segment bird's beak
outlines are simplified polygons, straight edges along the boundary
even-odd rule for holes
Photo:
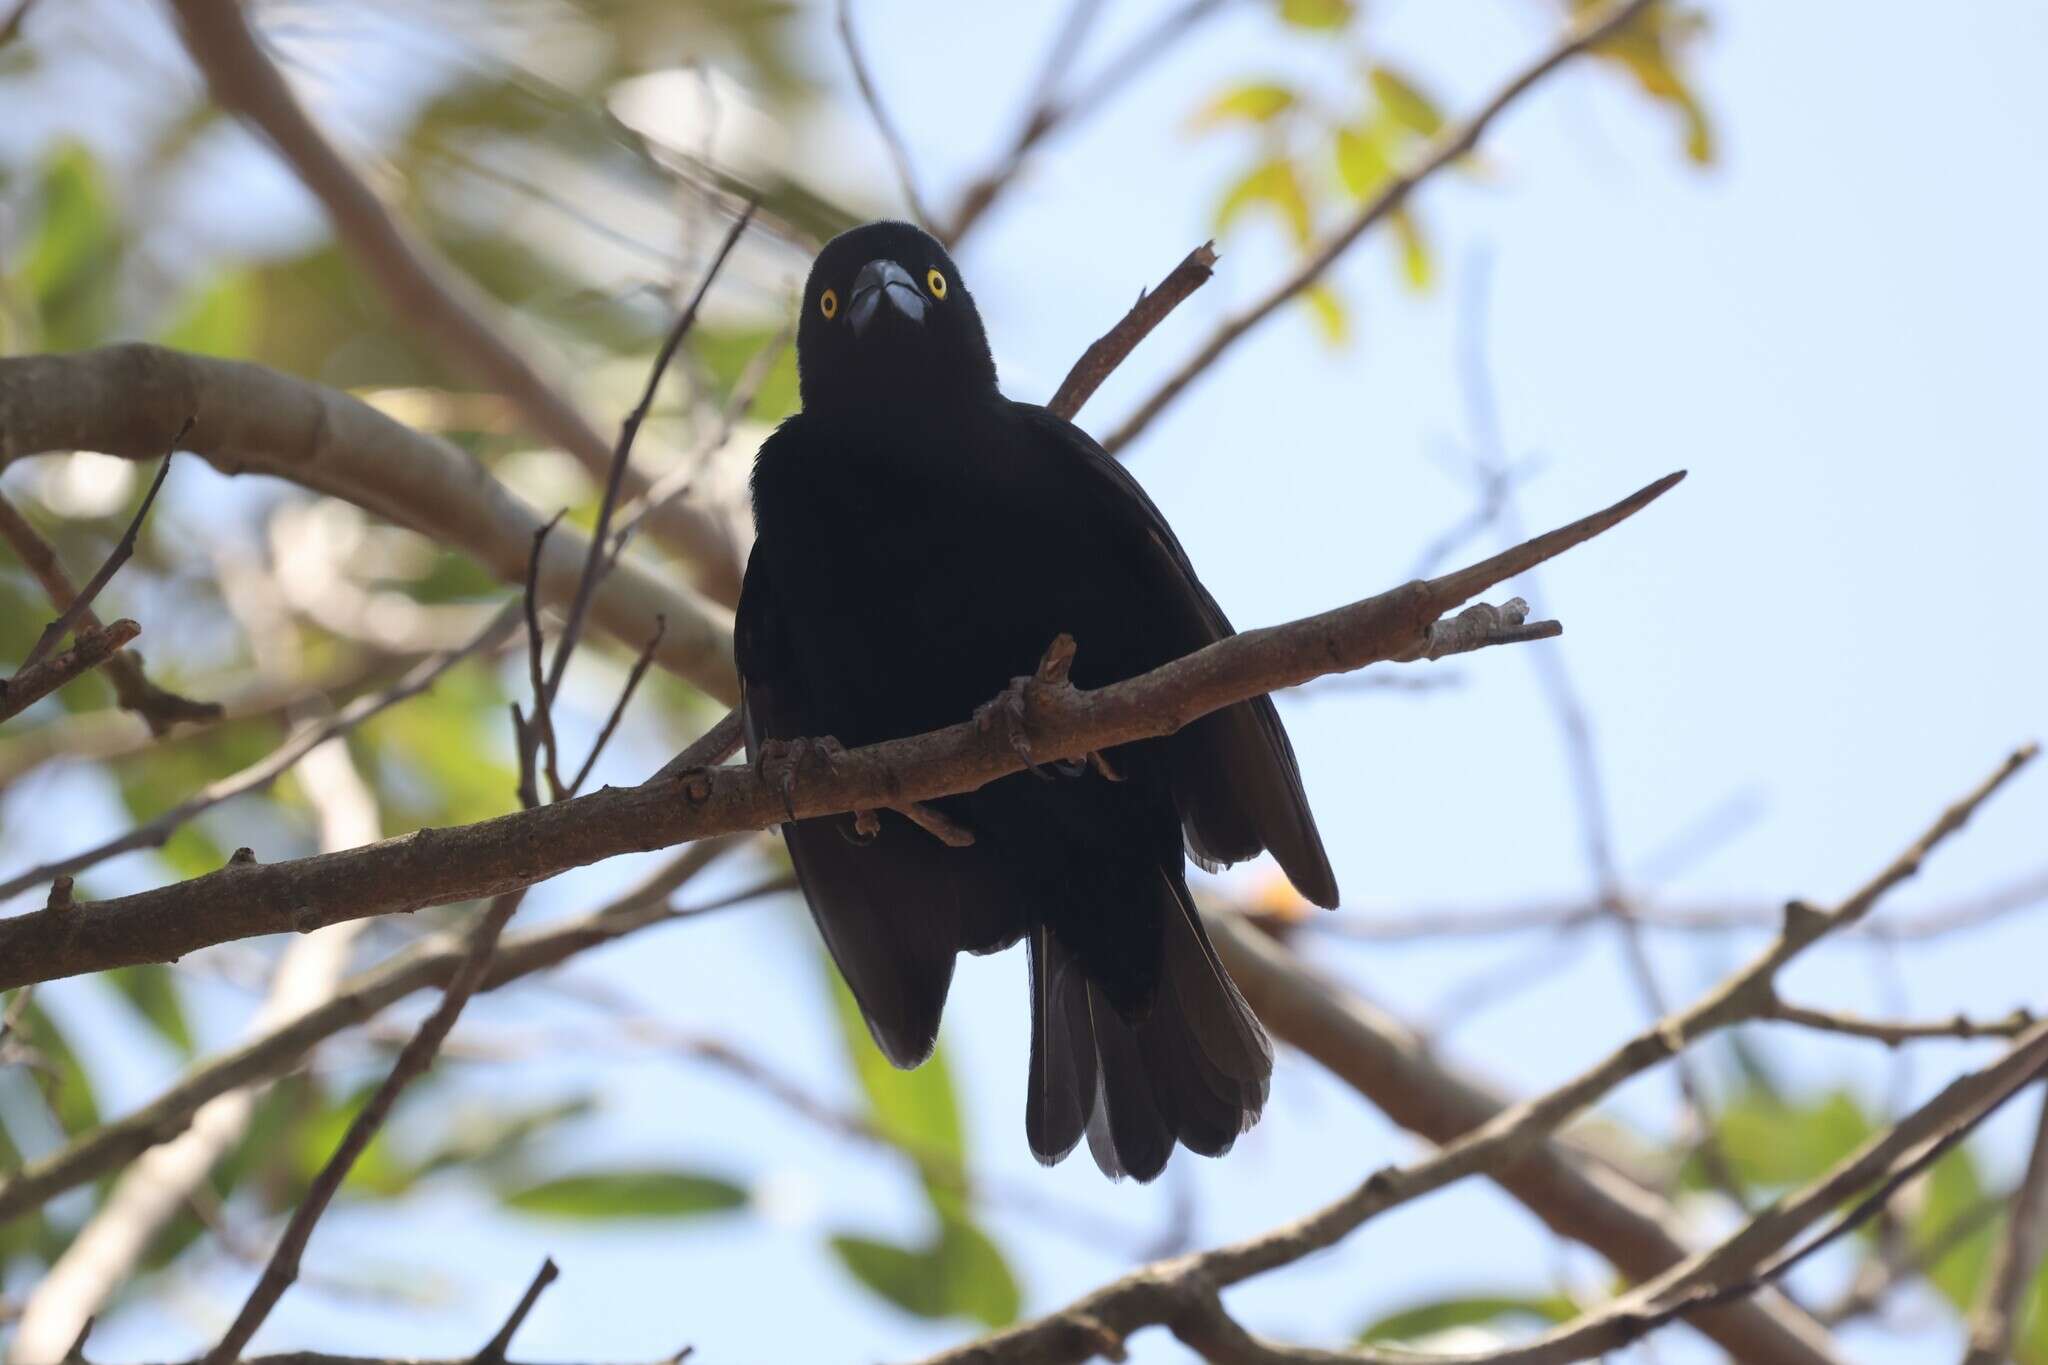
[[[856,337],[862,335],[885,306],[912,322],[921,325],[925,316],[926,300],[909,273],[893,260],[874,260],[864,265],[855,279],[848,306],[848,319]]]

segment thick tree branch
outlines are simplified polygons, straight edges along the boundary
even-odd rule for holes
[[[809,774],[790,797],[748,766],[700,770],[445,831],[423,830],[359,850],[278,863],[230,866],[206,877],[65,912],[33,912],[0,922],[0,988],[138,962],[171,960],[212,943],[504,893],[610,856],[807,818],[922,801],[970,790],[1026,766],[1006,736],[967,720],[942,730],[849,751],[829,773]],[[1239,634],[1129,681],[1090,691],[1041,684],[1027,688],[1026,726],[1037,762],[1056,762],[1175,731],[1202,715],[1250,697],[1409,653],[1426,644],[1437,619],[1493,586],[1618,524],[1672,487],[1682,475],[1670,475],[1613,506],[1459,571],[1291,623]]]
[[[543,520],[466,453],[444,440],[414,431],[345,394],[249,363],[191,355],[139,343],[69,354],[0,358],[0,469],[20,457],[84,448],[139,461],[162,455],[162,432],[197,413],[186,447],[225,473],[263,472],[342,499],[470,555],[507,585],[523,582],[533,534]],[[737,699],[729,612],[637,563],[623,561],[597,590],[591,613],[609,634],[636,649],[651,635],[657,615],[668,621],[659,662],[728,704]],[[566,528],[551,538],[538,584],[544,601],[566,605],[573,593],[588,549],[583,536]]]
[[[237,0],[171,0],[188,52],[205,77],[216,104],[258,129],[326,210],[336,234],[390,298],[397,313],[429,335],[452,361],[512,401],[539,435],[567,449],[594,477],[603,478],[613,447],[562,392],[548,382],[491,321],[492,305],[473,285],[403,227],[319,130],[257,41]],[[683,503],[668,503],[656,511],[651,525],[658,537],[682,554],[699,576],[699,586],[714,599],[728,604],[737,599],[740,571],[728,541],[714,519]]]
[[[79,632],[74,647],[0,681],[0,722],[11,718],[45,696],[115,657],[122,648],[140,634],[141,627],[134,620],[122,619],[102,627],[89,627]]]
[[[1102,443],[1113,454],[1134,439],[1168,406],[1250,331],[1317,282],[1367,231],[1401,207],[1418,185],[1474,149],[1496,117],[1557,69],[1616,34],[1651,5],[1655,0],[1619,0],[1600,10],[1586,11],[1554,46],[1508,81],[1485,105],[1465,121],[1445,128],[1423,151],[1416,161],[1393,177],[1339,229],[1307,257],[1298,268],[1251,305],[1223,322],[1205,344]]]

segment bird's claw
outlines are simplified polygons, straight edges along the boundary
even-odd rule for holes
[[[809,762],[822,762],[828,771],[837,773],[847,752],[843,744],[831,735],[788,740],[772,739],[763,741],[753,760],[754,771],[761,782],[774,784],[779,789],[788,819],[795,822],[794,797],[799,771]]]
[[[978,707],[973,715],[977,728],[983,734],[994,732],[1000,725],[1007,743],[1034,776],[1047,781],[1053,780],[1051,775],[1035,761],[1028,731],[1028,709],[1029,691],[1038,679],[1027,676],[1015,678],[994,698]]]

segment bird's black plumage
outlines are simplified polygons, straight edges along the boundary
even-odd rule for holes
[[[840,235],[821,252],[807,284],[797,338],[802,406],[761,448],[752,480],[757,533],[737,614],[736,643],[750,752],[771,741],[830,735],[852,747],[966,720],[1065,632],[1079,645],[1071,676],[1083,688],[1125,679],[1233,633],[1164,520],[1134,479],[1078,428],[1042,408],[1005,399],[975,305],[942,246],[912,225],[879,222]],[[1152,1179],[1177,1143],[1216,1156],[1257,1119],[1268,1091],[1271,1046],[1210,946],[1184,879],[1184,855],[1215,866],[1270,851],[1310,901],[1334,906],[1338,892],[1274,707],[1265,699],[1216,712],[1170,737],[1123,746],[1105,755],[1119,782],[1094,769],[1050,781],[1022,773],[934,805],[975,834],[971,847],[951,848],[890,812],[864,844],[847,817],[792,822],[784,832],[810,908],[881,1049],[897,1066],[917,1066],[932,1050],[956,955],[1028,943],[1033,1017],[1026,1136],[1041,1161],[1059,1161],[1084,1135],[1105,1172]]]

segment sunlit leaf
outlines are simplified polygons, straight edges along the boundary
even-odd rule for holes
[[[1403,207],[1394,211],[1390,216],[1391,226],[1399,245],[1404,279],[1410,288],[1418,291],[1425,290],[1431,285],[1434,275],[1433,263],[1427,241],[1411,212]]]
[[[643,1169],[594,1172],[554,1179],[507,1194],[503,1205],[527,1214],[577,1220],[672,1219],[727,1212],[745,1206],[749,1196],[743,1188],[722,1178],[692,1171]]]
[[[1369,81],[1376,97],[1389,116],[1399,125],[1423,137],[1434,136],[1443,126],[1443,117],[1436,103],[1410,79],[1386,65],[1374,65],[1369,72]]]
[[[118,968],[105,973],[104,977],[152,1027],[161,1036],[183,1055],[191,1056],[196,1046],[177,986],[175,972],[163,964],[147,963]]]
[[[1349,315],[1345,305],[1334,289],[1325,283],[1318,283],[1309,287],[1302,296],[1316,322],[1325,341],[1334,346],[1341,346],[1350,339]],[[1290,903],[1275,911],[1262,909],[1262,913],[1293,914],[1296,904]],[[1285,899],[1283,892],[1275,895],[1276,900]],[[1296,897],[1297,904],[1307,904]],[[1291,884],[1286,884],[1287,890],[1292,891]]]
[[[1335,141],[1335,154],[1338,170],[1345,187],[1352,195],[1363,198],[1375,193],[1392,175],[1392,167],[1384,125],[1371,124],[1362,126],[1338,128]]]
[[[1685,145],[1688,157],[1698,164],[1710,164],[1717,154],[1714,133],[1703,105],[1678,68],[1675,52],[1704,28],[1700,14],[1670,5],[1655,5],[1613,37],[1593,48],[1595,55],[1612,60],[1624,68],[1648,96],[1672,106],[1680,114],[1685,130]]]
[[[1306,243],[1312,236],[1311,208],[1295,165],[1285,157],[1273,157],[1255,166],[1226,193],[1215,214],[1216,229],[1220,233],[1228,229],[1244,210],[1259,204],[1269,205],[1282,216],[1297,243]]]
[[[1270,121],[1294,106],[1297,97],[1286,87],[1272,82],[1252,82],[1228,88],[1198,111],[1191,121],[1192,126],[1199,128],[1234,122],[1264,123]]]
[[[1280,0],[1279,9],[1282,20],[1289,25],[1306,29],[1326,31],[1342,28],[1349,23],[1357,8],[1353,0]]]
[[[1551,1325],[1569,1321],[1578,1311],[1572,1301],[1564,1296],[1485,1295],[1456,1297],[1416,1305],[1383,1316],[1365,1327],[1357,1337],[1358,1343],[1415,1342],[1444,1332],[1463,1327]]]

